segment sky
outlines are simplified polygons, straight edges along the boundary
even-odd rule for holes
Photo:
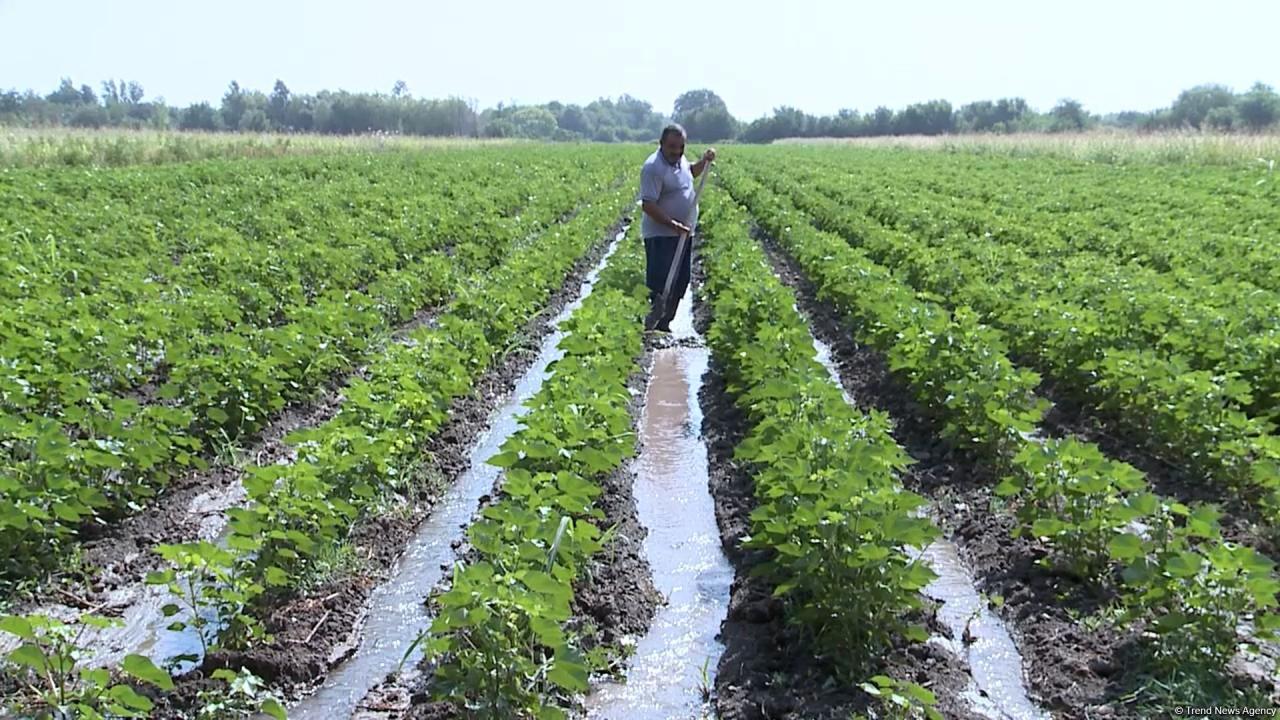
[[[849,108],[865,111],[939,98],[960,103],[1018,95],[1042,111],[1069,96],[1097,113],[1167,107],[1183,88],[1214,81],[1243,92],[1257,80],[1280,87],[1276,34],[1280,29],[1280,0],[1161,0],[985,1],[726,0],[663,2],[469,0],[440,2],[221,0],[214,2],[0,0],[0,88],[51,92],[63,76],[98,89],[105,78],[137,80],[150,97],[181,105],[206,100],[216,104],[231,80],[268,93],[278,77],[295,93],[335,89],[388,92],[401,79],[414,97],[464,97],[479,104],[582,103],[628,93],[667,113],[684,90],[708,87],[723,98],[732,114],[746,121],[786,104],[817,115]]]

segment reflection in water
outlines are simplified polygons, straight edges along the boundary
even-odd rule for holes
[[[640,521],[648,530],[644,548],[657,586],[668,602],[660,608],[648,633],[639,640],[624,683],[604,682],[586,701],[589,717],[611,720],[690,718],[704,713],[702,687],[714,685],[714,671],[724,647],[715,639],[726,613],[733,572],[722,551],[709,488],[706,446],[700,434],[702,416],[697,397],[708,361],[707,349],[697,346],[686,296],[673,323],[673,346],[655,351],[640,426],[641,452],[633,467],[636,474],[634,490]]]
[[[445,571],[455,560],[454,542],[463,537],[465,528],[478,506],[480,497],[491,492],[499,470],[486,461],[498,452],[502,443],[517,430],[518,420],[527,410],[522,403],[537,392],[548,373],[548,366],[564,354],[556,347],[564,335],[557,328],[543,340],[537,359],[519,381],[505,404],[492,415],[488,430],[481,434],[469,455],[470,467],[444,494],[414,534],[387,581],[372,593],[358,646],[351,657],[331,671],[321,688],[289,710],[291,720],[350,718],[360,700],[389,673],[395,670],[418,633],[428,627],[431,619],[423,602],[426,594],[441,580]],[[585,279],[580,296],[566,306],[552,322],[553,328],[566,319],[589,294],[599,271],[622,237],[621,232],[601,262]],[[410,669],[422,655],[418,650],[403,665]]]
[[[973,682],[964,695],[976,712],[1001,720],[1047,720],[1049,715],[1035,706],[1028,697],[1022,675],[1022,659],[1003,622],[988,610],[985,602],[975,589],[973,578],[960,559],[955,546],[948,540],[939,538],[921,553],[911,548],[905,549],[913,557],[921,555],[938,576],[923,592],[941,604],[937,618],[951,630],[952,640],[936,636],[929,641],[941,644],[969,664]],[[827,368],[833,382],[840,386],[839,376],[828,345],[815,337],[816,358]],[[852,403],[853,399],[845,392],[845,400]]]
[[[1049,714],[1037,707],[1028,697],[1022,675],[1022,657],[1002,621],[989,611],[986,600],[975,591],[973,579],[951,542],[939,539],[924,550],[923,557],[938,577],[924,589],[925,594],[942,604],[938,611],[938,618],[951,632],[952,640],[936,637],[930,641],[942,644],[969,664],[975,687],[971,687],[964,693],[975,709],[992,717],[1013,720],[1049,719]]]

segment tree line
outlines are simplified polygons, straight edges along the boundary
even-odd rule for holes
[[[789,106],[776,107],[772,114],[746,123],[734,118],[721,97],[707,89],[691,90],[677,97],[670,117],[654,109],[651,104],[628,95],[599,99],[585,105],[551,102],[539,105],[503,105],[482,109],[462,98],[429,99],[413,97],[404,81],[397,82],[388,94],[324,90],[314,94],[294,93],[279,79],[269,93],[245,88],[233,80],[217,105],[202,101],[183,107],[169,106],[162,98],[147,101],[143,87],[135,81],[106,80],[98,90],[65,77],[54,91],[43,95],[32,90],[0,92],[0,124],[92,128],[114,127],[249,132],[301,132],[331,134],[387,133],[430,136],[515,137],[560,141],[651,142],[672,119],[686,127],[692,140],[703,142],[729,140],[762,143],[785,137],[858,137],[900,135],[1078,131],[1103,126],[1149,131],[1180,129],[1257,132],[1275,128],[1280,121],[1280,97],[1271,86],[1259,82],[1240,94],[1220,84],[1200,85],[1181,92],[1169,107],[1147,112],[1131,111],[1101,115],[1088,112],[1079,101],[1064,99],[1046,112],[1038,112],[1020,97],[978,101],[955,107],[947,100],[930,100],[895,110],[882,106],[866,113],[846,108],[833,115],[815,116]]]

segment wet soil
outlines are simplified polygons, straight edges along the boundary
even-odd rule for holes
[[[1036,564],[1048,552],[1042,544],[1025,538],[1012,539],[1013,517],[992,511],[993,489],[1000,479],[990,463],[941,439],[939,422],[914,400],[910,389],[891,374],[883,354],[854,341],[835,309],[817,300],[814,288],[774,242],[760,234],[777,274],[797,292],[798,302],[812,320],[814,333],[830,345],[844,387],[864,410],[877,409],[888,413],[894,422],[893,436],[915,460],[903,477],[905,487],[932,498],[940,527],[957,545],[964,560],[975,571],[981,592],[1004,599],[998,614],[1008,624],[1025,663],[1024,672],[1033,699],[1060,718],[1132,717],[1129,710],[1119,706],[1125,661],[1134,650],[1134,631],[1083,623],[1075,618],[1095,614],[1112,599],[1098,594],[1076,579]]]
[[[553,330],[551,319],[576,296],[587,273],[598,263],[610,244],[604,239],[577,262],[558,291],[551,297],[545,309],[521,330],[509,355],[477,379],[472,393],[453,402],[449,421],[424,448],[425,468],[421,476],[428,479],[397,510],[364,521],[353,531],[352,544],[363,565],[360,572],[335,577],[306,594],[285,599],[271,612],[266,625],[274,640],[243,651],[220,651],[209,654],[200,670],[179,678],[176,690],[167,696],[160,717],[180,717],[192,707],[197,691],[208,684],[204,677],[219,667],[248,667],[274,688],[292,697],[303,693],[321,680],[328,669],[354,651],[361,617],[368,597],[397,559],[418,523],[426,516],[443,489],[468,468],[468,451],[475,437],[485,428],[489,417],[536,357],[542,338]],[[605,237],[612,239],[624,223],[620,222]]]
[[[853,713],[867,713],[869,697],[854,684],[839,680],[833,662],[820,656],[804,633],[786,621],[782,602],[772,596],[773,587],[764,579],[750,575],[752,568],[769,558],[765,552],[744,550],[740,545],[750,526],[749,514],[755,506],[754,488],[749,468],[733,459],[733,451],[747,430],[746,418],[730,399],[714,359],[705,378],[699,400],[704,414],[703,432],[708,444],[711,488],[725,553],[736,570],[728,615],[722,626],[720,637],[725,646],[714,684],[714,702],[717,715],[724,720],[754,720],[768,718],[848,718]],[[940,711],[948,718],[976,718],[960,696],[970,681],[967,670],[954,655],[932,644],[903,645],[879,660],[884,673],[924,685],[937,694]],[[711,322],[709,306],[701,300],[694,307],[695,325],[704,335]],[[947,637],[947,630],[932,617],[920,618],[933,632]],[[694,274],[695,286],[702,286],[703,270],[695,260]]]

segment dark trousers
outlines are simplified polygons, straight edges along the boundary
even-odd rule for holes
[[[682,257],[677,260],[674,258],[679,240],[679,236],[659,236],[644,238],[646,257],[646,284],[651,302],[663,292],[673,260],[678,261],[679,265],[668,302],[665,316],[661,318],[661,322],[670,322],[674,317],[679,300],[684,294],[690,282],[692,238],[687,239]]]

